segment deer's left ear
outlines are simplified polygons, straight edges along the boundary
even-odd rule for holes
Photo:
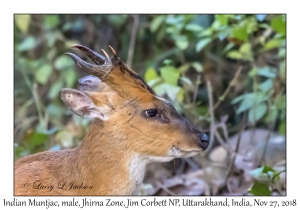
[[[106,95],[101,93],[83,92],[81,92],[77,90],[68,88],[63,88],[59,93],[60,98],[61,98],[65,105],[69,108],[76,114],[82,117],[95,118],[97,118],[103,120],[107,120],[109,117],[111,111],[111,107],[108,106],[106,100],[108,99]]]

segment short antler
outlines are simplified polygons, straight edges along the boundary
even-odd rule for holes
[[[136,88],[142,88],[143,91],[146,90],[155,95],[154,91],[150,88],[146,82],[134,71],[127,66],[117,55],[116,51],[110,46],[109,47],[112,53],[111,58],[102,48],[103,56],[84,46],[76,44],[76,45],[71,46],[80,50],[88,56],[95,64],[91,64],[84,61],[77,56],[71,53],[65,53],[68,55],[74,60],[76,64],[86,72],[91,75],[95,76],[99,78],[113,89],[117,91],[124,96],[129,97],[128,95],[131,90],[126,91],[125,89],[133,86]],[[126,88],[120,84],[125,81],[127,82]]]
[[[87,55],[96,65],[88,63],[84,61],[77,56],[71,53],[65,53],[65,54],[70,56],[75,62],[79,67],[89,74],[99,77],[101,79],[107,76],[110,72],[113,67],[113,65],[112,60],[106,52],[102,49],[102,51],[105,56],[105,57],[99,54],[84,46],[80,45],[73,45],[72,47],[79,49]],[[113,52],[113,56],[112,58],[115,59],[117,58],[115,50],[111,47],[109,46],[112,52]]]

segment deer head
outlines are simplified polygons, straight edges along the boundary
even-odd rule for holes
[[[79,90],[66,88],[61,90],[59,95],[67,107],[68,107],[76,114],[82,117],[88,117],[93,118],[101,122],[104,129],[109,129],[112,134],[109,140],[121,145],[125,150],[152,160],[167,161],[177,158],[188,157],[195,155],[207,148],[209,141],[207,135],[195,128],[190,122],[180,115],[170,103],[166,100],[157,96],[154,92],[141,77],[127,66],[117,55],[114,49],[109,46],[112,53],[111,57],[103,50],[103,56],[81,45],[72,46],[85,53],[95,64],[91,64],[84,61],[77,56],[71,53],[67,53],[75,62],[78,66],[90,75],[78,80]]]

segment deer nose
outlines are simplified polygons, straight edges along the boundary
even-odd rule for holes
[[[209,144],[209,140],[208,136],[204,133],[203,132],[200,136],[201,146],[203,150],[206,150]]]

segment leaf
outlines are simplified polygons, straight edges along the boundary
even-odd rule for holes
[[[189,78],[185,77],[180,77],[180,81],[181,80],[186,84],[187,84],[192,91],[193,88],[193,84]]]
[[[67,70],[66,70],[64,74],[64,77],[66,84],[67,87],[72,87],[74,84],[77,78],[77,76],[76,72],[72,69],[71,68]]]
[[[229,32],[230,31],[223,31],[219,33],[218,36],[220,40],[221,41],[222,41],[228,36]]]
[[[160,84],[154,87],[153,88],[153,89],[157,95],[162,97],[166,92],[166,91],[164,87],[165,84]]]
[[[158,78],[158,76],[154,68],[150,68],[146,70],[144,78],[145,78],[146,82],[148,82],[154,79]]]
[[[47,83],[50,76],[52,72],[52,66],[50,64],[46,64],[42,66],[35,71],[35,77],[36,81],[40,83],[41,84],[45,84]]]
[[[250,110],[248,114],[248,119],[251,124],[253,124],[262,118],[266,113],[267,109],[267,105],[264,103],[262,103],[256,106],[253,106]]]
[[[238,51],[234,50],[230,51],[225,55],[228,57],[232,59],[241,59],[242,58],[242,54]]]
[[[73,59],[71,59],[68,57],[64,55],[59,56],[56,60],[55,59],[54,65],[57,70],[61,70],[69,68],[73,66],[74,64],[72,60]]]
[[[265,122],[270,123],[270,122],[274,122],[277,118],[278,114],[278,110],[275,105],[271,105],[271,108],[270,106],[269,110],[267,114],[267,118],[266,116]]]
[[[237,110],[237,114],[239,114],[251,108],[255,102],[254,96],[255,98],[254,94],[247,94],[243,99],[243,100],[239,106]]]
[[[178,24],[184,20],[184,16],[182,15],[176,15],[178,16],[174,15],[169,15],[166,20],[166,24],[167,23],[171,25],[175,25]]]
[[[271,39],[273,40],[269,40],[265,45],[264,43],[264,50],[270,50],[278,47],[281,46],[282,42],[281,40],[275,39]]]
[[[199,41],[198,42],[196,45],[196,51],[199,52],[208,44],[212,41],[212,38],[204,38]]]
[[[231,101],[231,104],[235,104],[239,102],[244,99],[245,95],[246,94],[239,96],[235,98]]]
[[[286,122],[284,121],[282,121],[279,126],[279,134],[284,135],[286,134]]]
[[[180,75],[179,70],[171,66],[165,66],[160,69],[161,75],[164,81],[169,84],[176,86],[178,82],[179,77]]]
[[[45,15],[44,18],[44,26],[48,29],[52,28],[58,25],[59,23],[59,19],[58,15]]]
[[[188,46],[189,43],[187,37],[185,36],[177,36],[175,40],[175,42],[178,48],[182,50],[185,50]]]
[[[247,31],[244,27],[236,27],[232,29],[232,34],[233,38],[240,39],[238,40],[246,41],[248,40],[248,36]]]
[[[221,24],[219,25],[226,26],[228,23],[228,16],[226,15],[215,15],[216,20]]]
[[[279,16],[278,16],[272,19],[271,22],[271,28],[275,31],[285,36],[286,34],[286,23],[282,17],[281,15]]]
[[[176,101],[177,96],[180,91],[181,88],[180,87],[167,84],[164,84],[164,87],[166,91],[167,96],[173,101]]]
[[[261,22],[265,19],[266,15],[267,14],[256,14],[256,16],[257,20]]]
[[[199,24],[189,23],[191,24],[186,25],[185,29],[189,31],[198,32],[199,32],[204,30],[202,26],[198,25]]]
[[[213,32],[213,29],[212,28],[208,28],[200,32],[199,36],[201,37],[212,36]]]
[[[50,89],[49,94],[48,92],[48,96],[50,99],[57,98],[60,90],[61,89],[63,88],[63,82],[61,81],[56,81],[58,82],[54,83]]]
[[[182,88],[180,88],[179,92],[177,94],[176,99],[177,101],[182,103],[184,99],[184,89]]]
[[[193,62],[192,65],[195,69],[197,72],[202,72],[203,70],[203,69],[202,65],[198,62]]]
[[[231,42],[229,42],[223,50],[222,53],[225,53],[231,49],[235,46],[235,44]]]
[[[121,26],[126,23],[127,20],[129,15],[125,14],[116,14],[112,15],[106,15],[106,17],[109,21],[111,23],[115,26],[117,27]],[[81,28],[83,24],[84,24],[82,20],[81,21]]]
[[[150,87],[153,87],[159,83],[163,82],[162,81],[162,78],[158,77],[158,78],[151,80],[148,82],[147,82]]]
[[[253,184],[251,188],[248,192],[256,196],[267,196],[271,195],[271,190],[269,188],[268,184],[263,183],[259,183],[257,182]]]
[[[267,80],[260,84],[259,87],[261,90],[266,92],[270,90],[273,86],[273,80],[271,79],[267,79]]]
[[[161,15],[157,15],[159,16],[156,16],[153,20],[150,25],[150,31],[152,32],[156,32],[159,27],[163,22],[165,18],[165,16]]]
[[[22,15],[15,15],[15,22],[17,26],[20,30],[21,31],[23,32],[27,32],[30,24],[31,16],[32,15],[24,14]]]
[[[248,74],[250,77],[253,77],[257,75],[258,71],[259,70],[255,67],[253,68],[252,69]]]
[[[37,146],[42,145],[47,139],[48,141],[49,135],[41,133],[39,133],[35,131],[34,131],[30,133],[25,136],[24,139],[26,141],[29,143],[30,148],[35,148]]]
[[[22,42],[18,47],[18,51],[20,51],[21,52],[30,50],[36,47],[39,43],[36,38],[33,37],[33,36],[29,36],[24,40]]]
[[[262,76],[269,78],[271,78],[271,79],[276,77],[276,69],[274,68],[272,68],[268,66],[260,68],[257,68],[258,73],[257,71],[257,75]]]

